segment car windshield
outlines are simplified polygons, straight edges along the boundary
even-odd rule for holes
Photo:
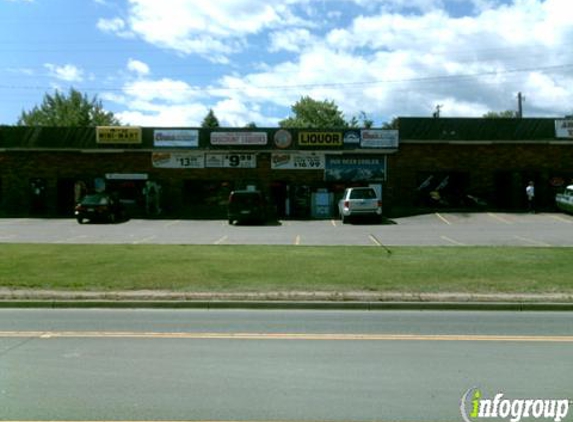
[[[84,205],[107,205],[109,201],[107,197],[103,195],[88,195],[80,202]]]
[[[355,189],[351,191],[350,195],[350,199],[372,199],[376,198],[375,192],[371,189]]]
[[[254,193],[247,192],[245,193],[235,193],[232,198],[233,203],[234,202],[247,203],[252,203],[260,201],[260,194],[253,192]]]

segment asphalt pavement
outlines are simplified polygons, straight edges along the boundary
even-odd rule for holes
[[[261,225],[229,225],[226,220],[147,220],[135,219],[115,224],[79,224],[73,219],[0,219],[0,243],[115,244],[179,244],[230,245],[252,244],[309,246],[314,245],[351,245],[391,247],[396,246],[478,246],[573,247],[573,216],[557,213],[544,213],[532,214],[486,212],[482,213],[436,213],[386,220],[379,225],[368,221],[344,225],[337,219],[300,221],[287,220]]]
[[[469,389],[479,388],[485,398],[501,393],[509,399],[573,399],[571,388],[573,341],[573,313],[388,311],[378,312],[291,311],[89,310],[35,310],[0,310],[0,406],[2,420],[149,420],[324,421],[461,421],[461,399]]]

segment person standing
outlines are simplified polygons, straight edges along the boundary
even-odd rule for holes
[[[530,181],[526,188],[526,193],[528,204],[528,210],[531,214],[535,212],[535,189],[534,182]]]

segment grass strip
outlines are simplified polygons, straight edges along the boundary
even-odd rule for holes
[[[337,246],[317,247],[285,246],[242,246],[150,245],[66,245],[44,244],[0,244],[0,287],[14,288],[84,291],[141,290],[171,290],[181,292],[259,292],[288,291],[353,292],[358,291],[381,292],[428,293],[453,292],[470,293],[573,293],[573,248],[473,247],[393,247],[391,253],[376,247]]]

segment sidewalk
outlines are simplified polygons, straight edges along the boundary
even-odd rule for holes
[[[385,293],[363,292],[303,292],[291,291],[262,293],[225,293],[154,291],[150,290],[134,291],[67,291],[20,289],[16,290],[0,288],[0,307],[53,307],[86,308],[90,307],[131,308],[195,308],[212,309],[235,308],[258,309],[352,309],[359,310],[406,309],[525,310],[566,310],[573,311],[573,296],[561,294],[483,294],[461,293],[426,293],[418,294],[393,292]]]

